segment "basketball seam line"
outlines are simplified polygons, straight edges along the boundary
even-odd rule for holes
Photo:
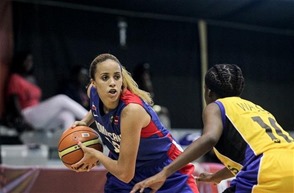
[[[59,152],[59,157],[61,158],[65,155],[73,151],[75,151],[81,148],[77,145],[73,145],[75,146],[72,146],[63,150]],[[92,139],[94,140],[88,140],[90,141],[81,142],[86,146],[88,146],[100,143],[100,140],[98,139]]]

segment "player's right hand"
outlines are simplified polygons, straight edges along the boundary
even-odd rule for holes
[[[209,173],[206,172],[202,173],[197,177],[195,177],[196,182],[197,181],[205,182],[216,183],[216,184],[219,182],[215,182],[213,179],[213,173]]]

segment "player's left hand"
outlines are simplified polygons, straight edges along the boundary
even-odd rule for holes
[[[76,121],[72,124],[71,128],[73,128],[79,126],[87,126],[87,124],[83,121]]]
[[[82,172],[89,171],[94,167],[96,166],[99,161],[98,160],[95,155],[98,151],[93,148],[87,147],[82,143],[80,141],[78,144],[80,148],[81,148],[84,153],[84,155],[82,159],[78,162],[72,165],[71,166],[72,170],[76,171],[77,172]]]

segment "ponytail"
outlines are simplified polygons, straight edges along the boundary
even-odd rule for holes
[[[129,90],[133,93],[137,95],[141,98],[146,102],[152,105],[154,104],[152,99],[150,93],[143,90],[139,89],[138,85],[134,80],[129,72],[122,66],[122,71],[123,83],[123,87]]]

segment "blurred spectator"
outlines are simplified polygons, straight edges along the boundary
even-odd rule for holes
[[[87,114],[87,110],[79,104],[67,96],[65,95],[56,95],[41,102],[42,90],[37,84],[36,78],[33,74],[34,69],[33,66],[33,55],[28,51],[24,51],[16,54],[11,67],[7,87],[7,92],[5,114],[5,121],[7,126],[15,128],[20,132],[25,130],[42,129],[66,129],[70,127],[76,119],[81,119]]]
[[[86,87],[90,80],[89,79],[88,69],[85,67],[81,65],[74,65],[71,69],[70,77],[66,82],[66,84],[60,84],[61,86],[60,90],[58,92],[62,94],[64,94],[68,96],[80,104],[87,109],[89,109],[89,99],[86,92]]]
[[[150,64],[145,62],[146,63],[141,63],[135,66],[134,70],[132,75],[134,79],[137,83],[140,89],[144,90],[150,93],[152,98],[154,99],[155,94],[154,93],[153,86],[151,78],[150,68]],[[171,129],[171,123],[168,108],[157,104],[156,104],[155,100],[154,102],[153,109],[158,115],[161,121],[167,128]]]

